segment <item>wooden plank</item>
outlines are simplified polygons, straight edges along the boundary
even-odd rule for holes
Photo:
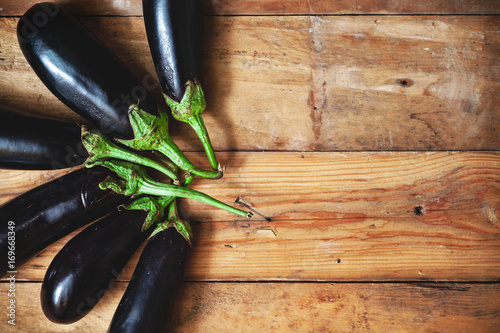
[[[184,206],[194,226],[194,248],[185,278],[192,280],[214,280],[383,281],[451,280],[456,281],[497,281],[500,277],[500,234],[498,212],[500,205],[500,152],[430,153],[407,152],[365,153],[240,153],[219,153],[219,161],[226,166],[226,174],[220,181],[195,180],[192,187],[230,204],[240,195],[274,220],[271,224],[258,217],[253,220],[243,220],[228,213],[194,201],[184,201]],[[19,269],[19,279],[41,281],[52,258],[70,237],[68,237],[50,247]],[[124,271],[120,279],[129,280],[138,254]],[[189,153],[188,157],[197,163],[204,159],[202,153]],[[14,195],[4,189],[3,201]],[[12,171],[2,171],[0,179],[7,178]],[[28,187],[20,180],[19,187]]]
[[[208,17],[206,22],[205,67],[207,104],[205,119],[216,150],[303,150],[307,151],[354,150],[495,150],[499,148],[500,138],[496,125],[500,122],[500,114],[496,108],[500,103],[500,65],[500,17],[477,16],[437,17],[401,17],[355,16],[346,17]],[[80,120],[52,95],[38,79],[24,59],[15,37],[16,18],[1,18],[0,23],[0,91],[9,91],[0,95],[1,104],[74,121]],[[104,18],[85,18],[85,23],[129,66],[140,81],[152,85],[155,76],[141,17],[108,17]],[[190,130],[176,122],[172,127],[173,136],[183,150],[201,150],[201,146]],[[157,86],[151,91],[158,97],[159,93]]]
[[[14,197],[27,191],[37,186],[55,179],[71,171],[70,169],[56,170],[29,171],[23,170],[6,170],[0,169],[0,204],[9,200]]]
[[[362,283],[358,284],[248,283],[185,283],[179,292],[172,332],[330,332],[335,328],[336,332],[368,331],[373,332],[494,332],[500,324],[500,284],[382,284]],[[56,325],[46,319],[41,310],[39,300],[40,283],[16,283],[16,327],[9,326],[4,319],[0,323],[0,331],[5,332],[102,332],[106,330],[126,285],[125,283],[115,284],[90,313],[77,323],[69,325]],[[5,295],[8,291],[8,284],[0,283],[0,294]],[[6,314],[7,297],[1,300],[1,307]]]
[[[500,13],[500,4],[496,1],[481,0],[455,1],[438,0],[430,2],[424,1],[401,0],[393,1],[371,0],[345,1],[316,0],[204,0],[204,7],[207,15],[290,15],[299,14],[303,15],[352,14],[496,14]],[[68,9],[76,13],[86,15],[103,15],[136,16],[142,15],[142,0],[56,0],[56,2],[66,5]],[[1,7],[0,16],[20,16],[36,1],[30,0],[20,0],[18,1],[9,1]]]

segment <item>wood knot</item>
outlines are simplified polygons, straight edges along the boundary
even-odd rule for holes
[[[406,78],[401,78],[403,79],[398,79],[397,78],[396,83],[402,87],[407,88],[413,86],[414,82],[413,80]]]

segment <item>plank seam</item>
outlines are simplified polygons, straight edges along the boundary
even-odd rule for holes
[[[412,14],[400,14],[396,13],[388,14],[378,13],[360,14],[351,13],[345,14],[323,14],[319,13],[317,14],[205,14],[204,17],[319,17],[317,16],[326,17],[416,17],[420,16],[433,17],[465,17],[463,16],[472,17],[481,17],[486,16],[495,17],[500,16],[500,13],[489,13],[483,14],[479,13],[447,14],[426,13]],[[114,15],[106,14],[102,15],[82,14],[76,14],[74,16],[88,18],[97,17],[107,18],[105,17],[116,18],[122,17],[127,18],[142,18],[142,15]],[[6,15],[4,16],[0,15],[0,18],[19,18],[23,15]]]

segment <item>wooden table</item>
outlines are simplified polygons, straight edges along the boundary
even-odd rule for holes
[[[274,220],[270,223],[259,217],[247,221],[196,202],[184,201],[195,231],[193,251],[176,307],[175,332],[389,332],[495,332],[500,328],[500,133],[500,2],[487,0],[459,1],[437,1],[206,0],[204,59],[207,102],[205,120],[226,173],[220,181],[195,180],[193,187],[230,204],[240,195]],[[39,289],[52,257],[76,232],[49,247],[18,270],[16,288],[16,328],[6,324],[8,282],[0,283],[1,332],[104,332],[133,271],[138,252],[90,315],[69,326],[51,324],[44,316],[39,306]],[[0,6],[0,104],[73,121],[82,121],[45,88],[26,62],[17,44],[15,29],[19,17],[35,1],[5,0]],[[66,0],[67,8],[80,16],[82,21],[126,63],[138,79],[155,77],[142,20],[141,1]],[[7,200],[68,171],[1,171],[0,176],[0,202]],[[172,123],[173,137],[195,162],[206,166],[199,143],[186,127]]]

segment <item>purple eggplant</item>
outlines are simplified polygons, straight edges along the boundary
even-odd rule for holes
[[[153,115],[157,115],[157,105],[155,100],[140,83],[136,80],[125,66],[110,50],[71,15],[60,6],[54,3],[39,3],[30,8],[20,19],[17,28],[18,41],[24,55],[35,72],[52,93],[74,111],[98,127],[107,134],[121,138],[131,139],[134,135],[128,116],[128,111],[131,104],[139,104],[142,109]]]
[[[151,52],[157,73],[164,93],[178,103],[183,99],[188,81],[202,81],[203,69],[202,55],[203,51],[203,29],[202,0],[143,0],[143,11],[146,30]]]
[[[129,197],[117,194],[110,190],[101,190],[98,184],[114,173],[100,166],[90,169],[80,169],[37,187],[11,200],[0,207],[0,277],[20,266],[33,256],[50,244],[78,228],[112,212],[120,204],[125,202]],[[14,256],[7,255],[12,252]]]
[[[165,112],[148,92],[132,75],[113,53],[78,21],[61,7],[54,3],[41,3],[33,6],[20,18],[17,28],[18,41],[24,56],[35,72],[52,93],[74,111],[99,128],[101,132],[129,147],[138,150],[156,150],[164,154],[182,169],[195,175],[215,179],[222,177],[222,169],[215,171],[206,171],[192,164],[168,135],[168,117]]]
[[[186,240],[173,226],[153,235],[148,239],[132,277],[115,313],[107,333],[169,332],[172,311],[176,294],[182,281],[182,277],[190,246]]]
[[[41,302],[43,311],[47,318],[56,323],[72,323],[82,318],[91,310],[113,283],[131,256],[146,239],[152,228],[142,231],[142,227],[148,214],[146,210],[121,210],[113,213],[89,226],[69,241],[55,257],[47,270],[41,289]]]
[[[166,102],[169,106],[175,119],[187,123],[195,130],[202,143],[211,166],[214,170],[219,168],[201,113],[205,110],[206,104],[202,86],[203,66],[203,17],[201,0],[143,0],[143,15],[150,49]]]
[[[84,125],[82,129],[76,124],[65,123],[50,119],[44,119],[7,110],[0,109],[0,158],[0,167],[15,169],[61,169],[80,165],[84,163],[91,164],[99,160],[113,158],[124,159],[156,169],[170,177],[177,179],[177,175],[163,164],[127,150],[115,144],[99,132],[88,130]]]
[[[82,164],[88,156],[88,154],[81,141],[81,130],[79,126],[75,124],[62,122],[51,119],[47,119],[26,115],[0,106],[0,168],[35,170],[59,169],[77,166]]]

